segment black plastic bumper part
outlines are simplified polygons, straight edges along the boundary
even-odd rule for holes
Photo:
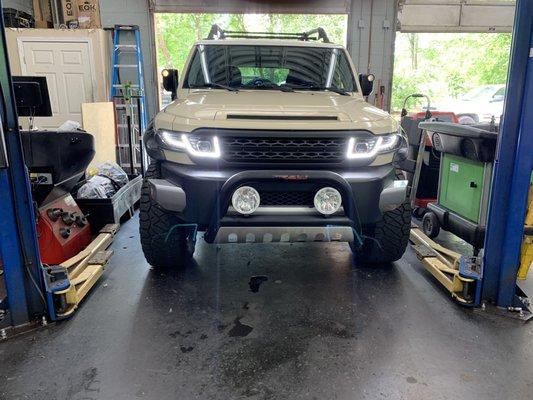
[[[207,230],[207,239],[216,232],[216,228],[226,215],[233,191],[240,186],[247,185],[252,186],[259,190],[292,191],[310,191],[315,192],[320,188],[326,186],[335,187],[342,194],[344,212],[349,224],[359,231],[361,225],[376,223],[382,216],[379,206],[381,191],[395,180],[394,170],[391,165],[358,168],[354,171],[294,170],[270,170],[250,169],[244,170],[179,165],[164,161],[161,165],[162,177],[173,184],[181,187],[186,194],[187,202],[185,209],[177,215],[185,222],[198,224],[199,230]],[[239,217],[243,225],[253,225],[259,222],[260,216],[255,215],[248,217]],[[320,217],[313,220],[316,226],[324,226],[331,225],[331,218]],[[297,223],[302,226],[311,216],[300,216]],[[275,225],[282,226],[287,216],[281,215]]]

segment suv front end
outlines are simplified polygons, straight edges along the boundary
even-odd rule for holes
[[[145,146],[154,163],[146,177],[141,208],[141,237],[146,256],[152,264],[168,265],[191,252],[191,231],[205,231],[204,238],[209,243],[348,241],[361,260],[371,262],[393,261],[403,254],[406,244],[405,227],[409,211],[407,203],[407,181],[396,179],[394,164],[407,144],[397,124],[389,115],[365,102],[350,59],[343,47],[320,43],[254,40],[236,41],[207,40],[199,42],[188,60],[185,77],[180,81],[176,100],[157,115],[144,136]],[[391,226],[384,222],[389,213],[396,213],[399,217],[394,235],[400,237],[392,252],[386,249],[395,238],[375,236],[378,229],[385,235]],[[165,229],[177,237],[170,241]],[[160,222],[163,215],[168,219],[166,225]],[[157,221],[160,227],[151,229]],[[167,250],[173,248],[175,257]]]

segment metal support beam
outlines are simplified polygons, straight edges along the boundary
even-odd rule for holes
[[[482,298],[492,302],[501,307],[513,306],[516,290],[516,283],[528,193],[533,165],[533,2],[529,0],[517,0],[512,49],[503,119],[500,131],[494,171],[485,242],[483,286]]]
[[[374,92],[368,98],[369,103],[374,104],[386,110],[390,110],[392,86],[392,82],[394,55],[394,46],[396,31],[396,23],[397,9],[395,0],[360,0],[351,2],[351,7],[348,15],[347,38],[347,47],[358,73],[371,73],[375,75]]]
[[[399,0],[398,29],[403,32],[511,32],[515,8],[514,1],[491,0]]]
[[[35,224],[35,218],[29,181],[24,162],[12,87],[3,22],[3,16],[0,11],[0,120],[2,127],[2,132],[7,158],[7,164],[0,168],[0,252],[4,268],[4,277],[7,291],[9,312],[13,326],[25,324],[46,313],[46,307],[43,295],[44,286],[42,277]]]
[[[266,1],[248,0],[227,0],[223,1],[201,0],[192,1],[188,0],[151,0],[156,13],[157,12],[198,13],[267,13],[292,13],[299,14],[303,13],[312,14],[340,14],[347,13],[350,6],[351,0],[331,0],[327,1],[319,0],[270,0]]]

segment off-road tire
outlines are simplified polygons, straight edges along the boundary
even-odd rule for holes
[[[160,168],[159,163],[152,163],[146,171],[141,191],[140,208],[139,216],[140,220],[140,237],[143,252],[148,263],[154,267],[161,268],[183,267],[192,256],[195,249],[195,243],[191,228],[182,227],[176,226],[185,223],[178,216],[159,207],[152,199],[150,195],[150,188],[148,183],[148,179],[157,179],[161,177]]]
[[[357,264],[373,264],[388,263],[399,260],[405,252],[409,239],[411,223],[411,207],[409,201],[405,201],[402,205],[391,211],[383,213],[382,219],[373,225],[363,227],[364,242],[362,248],[356,249],[355,243],[350,243]]]

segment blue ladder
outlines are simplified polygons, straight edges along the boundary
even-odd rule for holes
[[[145,91],[140,32],[139,27],[135,25],[115,25],[113,38],[112,77],[110,91],[110,101],[114,102],[116,119],[117,143],[117,160],[120,166],[132,174],[142,174],[146,168],[146,156],[142,146],[142,134],[147,126],[147,113],[145,95]]]

